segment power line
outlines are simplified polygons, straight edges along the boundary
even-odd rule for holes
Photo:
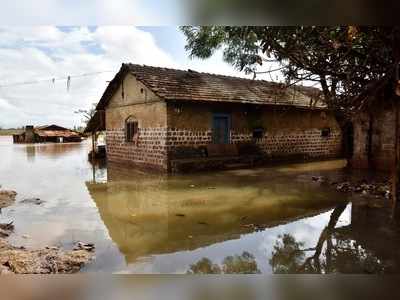
[[[7,87],[19,86],[24,85],[29,85],[36,84],[44,82],[50,82],[54,83],[57,81],[65,81],[63,80],[69,81],[73,78],[78,78],[92,76],[101,74],[115,72],[113,71],[100,71],[96,72],[85,73],[78,75],[74,75],[62,77],[55,77],[47,79],[43,79],[27,81],[14,83],[8,84],[0,84],[0,88]]]

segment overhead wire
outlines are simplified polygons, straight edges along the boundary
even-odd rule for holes
[[[110,73],[115,71],[106,70],[108,71],[101,71],[85,73],[78,75],[71,75],[63,77],[53,77],[46,79],[41,79],[12,83],[0,84],[0,88],[17,86],[28,85],[36,84],[46,82],[51,82],[54,84],[58,81],[67,81],[67,88],[69,89],[71,81],[71,79],[84,77],[93,76],[105,73]]]

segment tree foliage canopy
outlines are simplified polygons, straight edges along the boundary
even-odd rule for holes
[[[350,110],[363,105],[373,94],[387,92],[393,93],[393,84],[398,78],[398,66],[400,59],[400,29],[396,27],[383,27],[327,26],[293,27],[271,26],[199,26],[184,26],[180,27],[187,39],[186,49],[191,57],[208,58],[217,50],[222,49],[224,60],[239,70],[256,75],[260,73],[267,73],[272,71],[263,72],[260,68],[269,63],[277,64],[285,77],[287,84],[294,84],[304,80],[314,81],[320,84],[327,102],[332,108]]]

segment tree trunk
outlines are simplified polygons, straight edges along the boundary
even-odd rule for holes
[[[400,113],[398,97],[395,97],[394,103],[395,109],[395,145],[395,161],[392,179],[392,213],[394,218],[396,210],[397,202],[399,201],[400,197],[400,155],[399,134],[400,134],[399,129]]]

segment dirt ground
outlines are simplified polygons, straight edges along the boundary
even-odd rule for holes
[[[12,222],[7,224],[0,224],[0,274],[46,274],[69,273],[75,273],[80,271],[83,266],[94,258],[94,245],[80,242],[76,244],[74,250],[66,251],[57,247],[47,247],[43,249],[27,249],[24,247],[17,247],[10,245],[7,239],[14,232],[14,226]],[[15,201],[17,193],[13,191],[0,190],[0,209],[13,205]]]

